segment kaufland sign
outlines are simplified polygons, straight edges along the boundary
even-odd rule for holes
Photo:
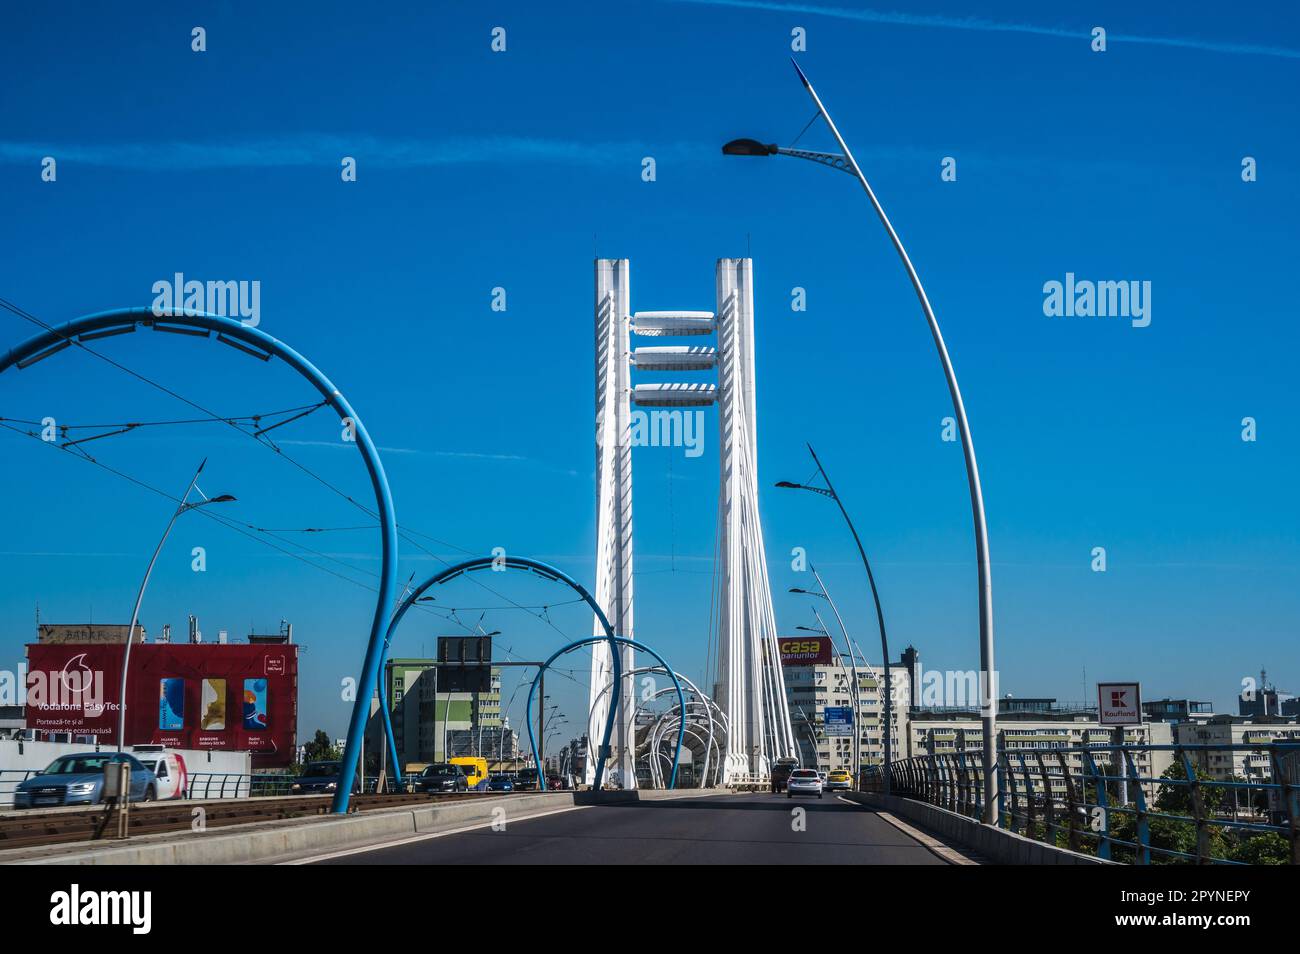
[[[1129,725],[1142,723],[1143,719],[1140,694],[1140,685],[1136,683],[1098,683],[1099,721],[1101,725]]]

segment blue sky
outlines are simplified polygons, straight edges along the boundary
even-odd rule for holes
[[[152,283],[173,276],[261,281],[261,327],[307,354],[343,388],[381,447],[403,525],[443,542],[403,547],[400,579],[496,546],[549,560],[590,581],[595,541],[591,285],[592,254],[631,258],[635,309],[713,308],[713,261],[749,253],[756,260],[761,499],[781,630],[813,622],[788,554],[805,546],[873,661],[876,639],[861,568],[828,500],[768,489],[812,472],[803,443],[814,443],[858,522],[874,562],[895,650],[915,643],[929,668],[978,666],[974,550],[960,446],[939,439],[950,404],[933,347],[903,270],[853,180],[803,162],[723,159],[717,146],[738,135],[790,142],[813,114],[788,62],[792,28],[806,29],[807,51],[798,53],[902,235],[936,306],[967,401],[984,480],[993,560],[998,665],[1004,690],[1077,700],[1096,679],[1141,679],[1147,696],[1186,695],[1230,707],[1241,678],[1265,666],[1282,686],[1300,690],[1300,510],[1294,496],[1298,428],[1289,357],[1296,344],[1297,88],[1300,22],[1283,4],[1228,18],[1208,3],[1159,14],[1106,3],[1055,13],[1035,4],[870,6],[742,3],[399,5],[139,5],[126,12],[88,4],[6,10],[0,45],[7,78],[0,90],[1,295],[52,323],[114,306],[150,304]],[[48,621],[126,621],[142,567],[171,509],[163,499],[27,437],[3,430],[0,668],[16,668],[36,610]],[[265,631],[290,618],[302,645],[301,727],[341,734],[347,715],[338,684],[359,668],[373,594],[191,514],[170,542],[141,614],[151,633],[196,613],[207,636]],[[716,428],[710,419],[704,456],[648,447],[636,455],[637,633],[694,678],[705,673],[717,485]],[[299,470],[221,424],[149,428],[87,446],[102,462],[177,494],[205,455],[204,491],[236,494],[228,516],[268,530],[366,526],[366,516]],[[314,394],[282,365],[259,366],[211,343],[140,335],[102,344],[103,352],[221,414],[256,414],[310,403]],[[75,350],[0,381],[0,417],[80,424],[191,418],[192,409]],[[1151,281],[1152,323],[1044,316],[1043,285],[1070,272],[1082,279]],[[279,431],[287,454],[360,500],[370,499],[361,463],[320,412]],[[486,612],[515,658],[535,658],[591,625],[572,605],[548,610],[548,623],[518,609]],[[571,599],[534,581],[488,578],[494,593],[462,580],[438,604],[469,620],[511,599],[532,607]],[[285,535],[325,555],[310,559],[366,584],[378,568],[376,531]],[[413,613],[393,651],[416,656],[453,623]],[[585,701],[584,659],[552,691],[575,725]],[[36,329],[0,311],[0,336],[12,345]],[[828,149],[830,136],[814,126],[799,144]],[[207,548],[208,572],[190,571],[191,547]],[[339,180],[343,155],[358,159],[357,182]],[[1242,157],[1256,157],[1259,181],[1242,182]],[[193,26],[206,27],[208,51],[190,51]],[[957,158],[957,181],[940,181],[942,157]],[[1108,29],[1107,52],[1088,48],[1096,25]],[[45,155],[58,159],[57,181],[40,181]],[[791,312],[793,287],[807,289],[808,311]],[[1095,546],[1107,548],[1107,572],[1090,571]],[[641,181],[642,157],[656,158],[657,181]],[[1258,441],[1240,440],[1245,416],[1258,421]],[[506,28],[506,52],[489,48],[495,26]],[[490,310],[495,286],[507,290],[506,312]]]

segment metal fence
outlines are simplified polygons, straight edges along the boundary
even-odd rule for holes
[[[1054,746],[1041,748],[998,748],[997,790],[999,826],[1031,838],[1122,863],[1261,864],[1300,864],[1300,743]],[[982,816],[984,769],[980,750],[925,755],[892,763],[890,777],[892,794],[921,800],[976,819]],[[1252,771],[1246,778],[1221,768],[1212,774],[1207,767],[1227,761],[1235,768],[1239,753]],[[865,774],[863,789],[880,792],[884,781],[878,770]],[[1157,775],[1152,768],[1167,761],[1169,767]]]
[[[12,807],[14,797],[14,793],[18,785],[34,774],[35,770],[11,769],[0,769],[0,808]]]
[[[222,799],[297,795],[292,787],[298,776],[276,773],[257,774],[219,773],[189,773],[186,797],[190,799]],[[0,809],[12,807],[14,792],[19,784],[37,773],[35,769],[0,769]],[[381,788],[376,777],[368,777],[364,789],[366,794],[395,794],[412,790],[409,780],[399,784],[395,778],[387,778]]]

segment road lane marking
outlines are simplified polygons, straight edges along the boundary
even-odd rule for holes
[[[977,861],[923,832],[885,811],[874,811],[877,816],[915,840],[938,857],[950,864],[957,865],[978,865]],[[863,809],[864,806],[843,796],[838,796],[839,800]]]
[[[321,854],[312,855],[304,858],[278,862],[279,865],[301,865],[359,854],[367,853],[457,834],[465,833],[490,827],[497,823],[494,819],[480,823],[442,831],[407,837],[397,840]],[[588,805],[576,805],[508,819],[507,825],[530,820],[592,807]]]

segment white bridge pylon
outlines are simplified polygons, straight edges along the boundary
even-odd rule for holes
[[[652,408],[719,407],[720,460],[718,681],[711,694],[729,723],[722,778],[732,785],[766,781],[773,760],[796,755],[784,689],[758,504],[756,441],[752,259],[719,259],[716,266],[717,311],[631,311],[629,263],[627,259],[598,259],[595,264],[596,406],[598,505],[596,597],[618,634],[633,639],[632,405]],[[621,787],[635,787],[635,685],[626,675],[609,756],[610,780]],[[612,663],[607,643],[594,644],[588,737],[597,745],[608,713]],[[631,372],[708,372],[717,369],[717,383],[633,383]],[[716,334],[716,344],[632,346],[632,337],[697,337]],[[624,647],[621,667],[625,675],[636,667],[634,650]],[[594,782],[594,759],[588,759],[587,783]],[[594,619],[593,634],[604,632]]]

